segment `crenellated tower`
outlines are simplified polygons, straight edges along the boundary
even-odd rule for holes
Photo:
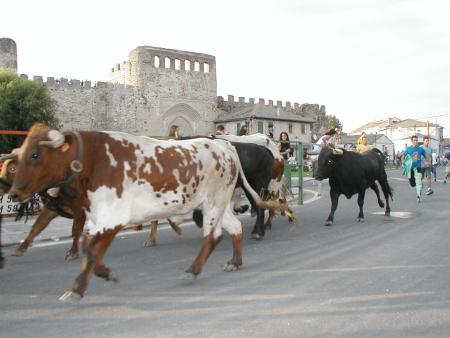
[[[4,68],[9,69],[16,73],[17,73],[17,47],[15,41],[11,39],[7,38],[0,38],[0,68]]]

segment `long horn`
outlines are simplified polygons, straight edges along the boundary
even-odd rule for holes
[[[336,149],[333,149],[333,154],[336,155],[343,155],[343,150],[338,148],[334,148]]]
[[[65,139],[64,135],[60,132],[56,130],[50,130],[48,133],[48,137],[51,141],[39,141],[39,145],[48,147],[53,148],[57,148],[63,145],[65,141]]]
[[[0,162],[7,161],[5,160],[12,159],[16,159],[18,158],[18,154],[16,153],[11,153],[9,154],[2,154],[0,157]]]

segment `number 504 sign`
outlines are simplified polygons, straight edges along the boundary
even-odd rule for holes
[[[0,214],[5,215],[13,214],[16,213],[19,207],[19,203],[13,201],[12,196],[7,194],[5,195],[0,195]]]
[[[14,202],[12,196],[7,194],[3,195],[0,195],[0,214],[5,215],[11,215],[17,213],[18,210],[20,206],[20,203]],[[33,210],[29,210],[34,213],[39,210],[35,207],[39,205],[37,203],[36,205],[32,204]],[[40,200],[36,198],[36,202],[40,203]]]

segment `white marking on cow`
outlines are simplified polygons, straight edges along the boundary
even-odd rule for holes
[[[106,154],[108,157],[110,161],[110,165],[113,167],[117,167],[118,163],[115,159],[113,155],[109,150],[109,144],[107,143],[105,144],[106,150]]]

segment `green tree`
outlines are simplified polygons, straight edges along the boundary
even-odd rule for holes
[[[343,125],[339,119],[335,116],[333,115],[328,115],[328,127],[329,129],[336,128],[340,128],[338,129],[343,130]]]
[[[41,122],[51,126],[57,127],[59,123],[54,114],[56,109],[56,101],[52,99],[46,86],[40,83],[19,78],[16,74],[0,69],[0,130],[16,130],[21,131],[28,130],[35,122]],[[20,146],[25,138],[13,135],[0,135],[0,153],[9,153],[12,149]]]

